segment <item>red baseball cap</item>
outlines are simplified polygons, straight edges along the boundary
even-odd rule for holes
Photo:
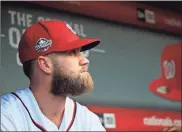
[[[181,94],[182,90],[181,79],[181,68],[182,70],[181,63],[181,56],[182,44],[169,44],[171,45],[167,45],[163,50],[161,58],[161,77],[153,80],[149,85],[150,90],[155,94],[163,98],[174,101],[182,101],[182,97]]]
[[[53,20],[49,20],[51,21],[40,21],[28,27],[22,36],[20,41],[18,51],[19,49],[19,56],[21,63],[23,63],[30,60],[38,58],[38,56],[45,55],[49,53],[55,52],[72,50],[74,49],[81,48],[81,52],[92,48],[96,46],[100,43],[100,40],[96,39],[83,39],[76,35],[75,31],[65,22],[63,21]]]

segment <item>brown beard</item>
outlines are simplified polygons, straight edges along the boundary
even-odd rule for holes
[[[75,77],[76,76],[70,75],[70,76],[65,74],[63,70],[62,72],[60,66],[57,65],[59,64],[54,64],[54,70],[52,82],[52,86],[51,93],[57,96],[66,96],[70,95],[75,96],[80,95],[84,93],[88,93],[88,92],[92,91],[93,87],[93,82],[92,78],[88,72],[84,72],[79,74]]]

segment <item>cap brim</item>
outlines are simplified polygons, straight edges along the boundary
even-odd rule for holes
[[[172,101],[182,101],[181,91],[174,87],[175,88],[169,87],[169,86],[163,78],[159,78],[157,79],[152,81],[149,85],[150,91],[155,94],[163,98],[165,98]],[[160,87],[162,86],[165,86],[169,88],[170,89],[169,93],[163,94],[160,93],[156,90]]]
[[[81,51],[85,51],[93,48],[97,46],[100,42],[100,40],[96,39],[86,39],[84,40],[85,39],[80,40],[83,41],[83,46],[82,44]],[[82,43],[81,41],[80,44],[81,43]],[[84,44],[85,43],[87,44]]]
[[[74,49],[81,48],[81,51],[85,51],[95,47],[100,43],[100,40],[98,39],[79,39],[74,41],[70,43],[69,43],[60,49],[64,49],[64,51],[73,50]]]

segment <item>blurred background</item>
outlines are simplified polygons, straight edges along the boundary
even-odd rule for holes
[[[162,66],[162,62],[161,58],[164,53],[164,49],[170,45],[181,44],[182,26],[182,2],[178,1],[174,2],[127,2],[123,1],[109,2],[90,2],[84,1],[80,2],[74,1],[46,1],[8,2],[2,1],[1,6],[1,60],[0,58],[1,74],[0,85],[1,89],[0,94],[2,95],[9,92],[28,87],[29,85],[28,79],[23,75],[22,65],[19,60],[17,50],[19,41],[21,36],[27,27],[40,20],[49,20],[53,19],[66,21],[76,32],[80,37],[97,38],[101,38],[101,44],[97,47],[83,53],[90,59],[90,65],[89,70],[93,78],[95,85],[93,92],[79,97],[73,97],[80,103],[87,106],[92,110],[98,114],[102,121],[104,126],[109,130],[141,130],[156,129],[174,124],[181,125],[181,100],[174,100],[155,92],[156,88],[151,88],[150,85],[155,79],[163,78]],[[132,122],[134,116],[137,118],[138,126],[129,126],[130,123],[123,125],[125,121],[121,120],[126,118],[128,122]],[[171,86],[169,90],[181,93],[181,86],[179,87]],[[178,54],[177,61],[181,63],[181,60]],[[164,123],[154,124],[159,120]],[[144,112],[150,118],[145,118]],[[180,85],[181,81],[176,82]],[[171,95],[173,96],[180,96],[179,95]]]

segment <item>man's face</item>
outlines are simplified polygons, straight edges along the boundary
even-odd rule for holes
[[[52,86],[51,92],[55,95],[66,95],[74,95],[72,96],[80,95],[84,93],[90,92],[93,88],[93,82],[92,78],[88,72],[87,73],[88,67],[88,63],[89,63],[88,59],[82,56],[79,51],[81,50],[75,50],[62,54],[56,53],[52,59],[53,67]]]

